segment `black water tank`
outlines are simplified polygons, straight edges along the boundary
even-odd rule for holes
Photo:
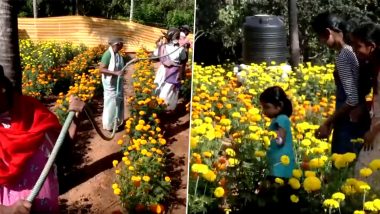
[[[286,62],[288,54],[287,43],[287,35],[284,23],[279,17],[271,15],[257,15],[246,17],[245,23],[243,25],[243,60],[245,64],[266,62],[269,63],[273,61],[277,64]]]

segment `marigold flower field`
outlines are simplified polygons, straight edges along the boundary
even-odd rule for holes
[[[138,61],[134,66],[133,83],[134,95],[128,101],[131,116],[126,120],[125,135],[117,141],[124,155],[120,164],[117,160],[113,161],[115,169],[115,183],[111,186],[115,194],[119,196],[122,204],[129,213],[139,212],[162,213],[171,205],[165,202],[172,193],[171,179],[165,170],[167,147],[160,125],[159,115],[165,108],[163,100],[155,96],[154,91],[156,86],[153,82],[155,73],[152,61]],[[95,68],[106,48],[102,45],[88,49],[83,46],[75,46],[70,43],[44,42],[35,43],[30,40],[20,40],[20,51],[23,74],[23,93],[41,99],[46,99],[50,96],[56,98],[54,110],[62,124],[68,113],[69,97],[74,94],[86,102],[90,102],[101,87],[101,80],[99,70]],[[191,85],[191,65],[186,71],[181,90],[183,96],[189,94]],[[136,57],[148,58],[148,52],[140,49]],[[121,55],[126,59],[125,51],[121,50]]]
[[[362,169],[359,177],[353,178],[353,168],[357,154],[349,153],[341,155],[335,154],[330,155],[330,141],[315,139],[314,132],[325,118],[333,113],[335,103],[333,75],[334,66],[330,64],[323,66],[317,66],[306,63],[296,72],[286,71],[283,66],[269,66],[265,64],[253,64],[236,75],[233,71],[233,66],[228,64],[211,66],[194,65],[193,80],[191,138],[189,190],[188,199],[188,213],[243,212],[250,208],[264,207],[269,206],[276,201],[276,194],[272,194],[266,198],[258,197],[257,193],[266,189],[264,179],[268,172],[266,164],[266,154],[271,140],[275,134],[267,130],[271,120],[261,114],[258,97],[265,88],[276,85],[280,86],[285,90],[293,105],[292,130],[296,160],[296,168],[293,172],[293,177],[287,182],[279,178],[275,178],[275,186],[290,185],[295,192],[287,199],[297,204],[301,213],[319,213],[328,212],[359,213],[380,211],[380,205],[379,194],[364,181],[367,177],[380,168],[380,159],[372,161],[368,168]],[[278,162],[285,165],[289,163],[289,157],[283,155]],[[362,139],[356,139],[357,143],[362,143]]]

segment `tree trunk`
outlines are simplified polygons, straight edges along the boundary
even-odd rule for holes
[[[37,10],[37,0],[33,0],[33,12],[34,18],[37,18],[38,11]]]
[[[76,10],[75,14],[78,15],[79,15],[79,7],[78,0],[75,0],[76,4],[75,6]]]
[[[297,5],[297,0],[288,0],[289,21],[289,25],[290,45],[290,63],[293,69],[298,67],[298,66],[300,62],[300,52],[299,37],[298,22],[297,18],[298,14]]]
[[[133,20],[134,5],[134,0],[131,0],[130,7],[130,16],[129,21],[132,22]]]
[[[0,65],[2,65],[4,69],[5,76],[9,78],[15,88],[15,90],[21,93],[21,79],[22,75],[21,70],[19,50],[18,35],[17,5],[17,1],[11,0],[2,0],[0,3]]]

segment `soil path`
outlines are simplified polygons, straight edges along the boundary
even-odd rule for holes
[[[60,201],[61,213],[71,213],[75,214],[92,213],[121,213],[122,208],[117,196],[113,194],[112,185],[115,181],[115,174],[111,164],[113,160],[121,160],[122,156],[117,140],[121,138],[124,133],[123,131],[119,132],[112,141],[105,141],[97,134],[88,120],[83,120],[78,132],[76,142],[68,145],[64,145],[60,152],[58,161],[60,186]],[[176,199],[172,202],[173,208],[168,212],[175,214],[185,214],[186,210],[188,149],[189,139],[189,114],[185,109],[185,103],[180,103],[178,110],[175,114],[161,119],[165,132],[172,155],[171,161],[172,165],[172,176],[177,176],[173,180],[173,185],[176,189]],[[132,81],[133,66],[131,66],[125,76],[125,81],[124,87],[125,95],[125,105],[128,97],[133,96]],[[94,100],[93,106],[95,118],[99,127],[101,127],[102,97],[99,97]],[[128,106],[125,112],[125,117],[129,117]]]

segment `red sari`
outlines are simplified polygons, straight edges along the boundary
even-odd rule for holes
[[[26,199],[38,178],[46,162],[58,135],[57,134],[61,128],[57,117],[44,106],[34,98],[15,94],[12,108],[9,112],[8,117],[9,121],[6,119],[0,120],[0,204],[9,205],[20,199]],[[37,197],[33,204],[33,211],[48,211],[53,213],[58,210],[58,183],[56,175],[52,169],[40,193]],[[49,208],[41,208],[41,205],[46,205],[47,203]]]

